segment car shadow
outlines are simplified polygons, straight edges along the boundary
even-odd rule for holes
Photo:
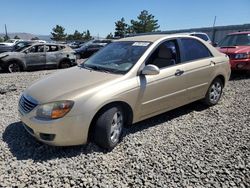
[[[86,154],[94,152],[102,152],[102,150],[98,147],[92,144],[76,146],[65,147],[51,146],[44,144],[38,141],[26,131],[21,122],[16,122],[7,126],[2,136],[4,142],[7,143],[9,149],[13,156],[18,160],[26,160],[31,159],[35,161],[45,161],[57,158],[69,158],[82,154]]]
[[[241,71],[237,70],[239,71],[232,71],[231,73],[230,80],[239,80],[250,79],[250,71]]]
[[[99,148],[96,144],[90,143],[84,146],[76,146],[62,147],[50,146],[42,143],[38,141],[34,138],[26,131],[21,122],[16,122],[7,126],[3,134],[3,141],[7,143],[9,149],[13,156],[18,160],[26,160],[31,159],[34,161],[45,161],[57,158],[69,158],[74,157],[81,154],[87,154],[95,152],[102,153],[106,153],[110,151]],[[162,123],[167,122],[178,117],[189,113],[193,111],[202,111],[207,108],[207,107],[200,102],[195,102],[188,105],[179,108],[148,119],[135,124],[126,128],[123,133],[123,138],[130,134],[133,134],[139,131],[141,131]]]
[[[125,129],[124,134],[124,136],[131,134],[133,134],[139,131],[142,131],[151,127],[158,125],[158,124],[167,123],[172,120],[192,112],[194,111],[199,112],[204,110],[208,108],[205,104],[200,101],[197,101],[186,105],[167,112],[161,114],[153,117],[134,124]]]

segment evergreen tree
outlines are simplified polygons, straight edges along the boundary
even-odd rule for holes
[[[143,10],[137,18],[138,18],[138,21],[134,20],[131,20],[131,22],[133,29],[135,33],[139,33],[152,32],[157,30],[160,26],[158,24],[158,20],[155,20],[155,17],[151,14],[149,14],[149,12],[145,10]]]
[[[31,40],[39,40],[39,38],[38,37],[35,37],[31,38]]]
[[[109,33],[106,37],[106,39],[113,39],[114,37],[112,33]]]
[[[67,35],[67,40],[72,41],[74,40],[77,41],[83,40],[84,33],[80,33],[79,31],[75,30],[74,34],[71,34]]]
[[[50,39],[57,41],[64,41],[66,38],[67,34],[65,32],[64,34],[65,28],[61,27],[63,26],[57,25],[55,25],[57,26],[52,29],[53,31],[52,33],[51,31],[52,38]]]
[[[8,35],[5,35],[4,37],[4,41],[6,41],[10,39]]]
[[[21,38],[16,35],[14,38],[15,39],[19,39]]]
[[[115,37],[123,38],[126,34],[128,25],[125,23],[125,19],[123,18],[120,19],[122,20],[117,20],[119,21],[115,22],[116,29],[115,27],[115,34],[114,32]]]
[[[92,37],[89,30],[87,30],[87,31],[83,33],[83,39],[86,40],[90,40],[94,37]]]

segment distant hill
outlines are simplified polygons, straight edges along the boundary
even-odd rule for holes
[[[15,33],[8,33],[8,36],[11,38],[15,38],[13,37],[17,36],[22,39],[25,40],[30,40],[31,38],[38,37],[40,40],[51,41],[50,37],[52,36],[48,35],[37,35],[29,33],[26,33],[19,32]],[[0,37],[4,37],[5,35],[4,33],[0,33]]]

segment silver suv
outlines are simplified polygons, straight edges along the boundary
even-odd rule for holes
[[[65,45],[57,44],[51,44],[47,43],[47,44],[36,43],[29,46],[19,51],[13,52],[9,52],[1,53],[0,56],[0,65],[1,69],[11,73],[12,72],[19,72],[25,70],[33,69],[56,68],[67,68],[71,66],[76,64],[76,58],[74,54],[74,51],[69,47]]]

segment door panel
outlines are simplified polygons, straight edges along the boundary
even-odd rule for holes
[[[148,116],[166,111],[180,106],[188,102],[187,93],[187,85],[185,81],[186,77],[185,71],[182,75],[175,75],[178,69],[183,70],[185,65],[176,65],[174,66],[165,68],[161,70],[159,75],[153,75],[141,76],[141,82],[140,80],[142,90],[141,97],[141,102],[140,117],[143,119]]]
[[[213,72],[215,69],[215,65],[214,58],[211,53],[205,45],[201,42],[196,39],[188,38],[183,38],[179,40],[179,44],[181,53],[181,60],[184,64],[185,68],[187,87],[188,99],[189,97],[190,102],[200,99],[204,97],[208,87],[209,87],[211,76]]]
[[[46,58],[44,50],[44,45],[37,45],[39,46],[34,46],[32,47],[28,50],[27,51],[25,57],[26,63],[28,67],[43,67],[45,66]]]
[[[59,62],[60,58],[61,60],[63,56],[63,53],[59,48],[57,45],[46,45],[46,67],[50,67],[57,66]]]
[[[205,58],[207,59],[198,60],[187,63],[184,65],[185,73],[185,80],[187,84],[187,93],[190,101],[191,101],[197,100],[204,97],[206,93],[208,87],[209,87],[211,76],[214,70],[214,65],[212,59],[214,58]]]

